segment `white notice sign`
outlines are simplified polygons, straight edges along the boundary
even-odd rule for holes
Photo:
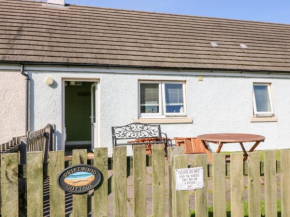
[[[203,168],[201,167],[197,167],[193,168],[177,169],[175,170],[176,176],[176,189],[177,191],[190,190],[199,189],[204,187],[203,174]]]

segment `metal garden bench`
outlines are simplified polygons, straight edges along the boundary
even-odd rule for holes
[[[134,123],[123,126],[112,127],[112,135],[113,145],[114,147],[118,146],[137,145],[146,145],[151,147],[151,145],[160,144],[164,144],[166,150],[167,145],[171,145],[171,140],[169,139],[168,138],[166,134],[161,132],[161,127],[160,125]],[[129,141],[127,140],[132,140],[133,138],[133,141]]]

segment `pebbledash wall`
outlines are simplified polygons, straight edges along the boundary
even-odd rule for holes
[[[20,70],[0,70],[0,144],[8,141],[12,139],[12,137],[20,136],[25,135],[25,89],[26,81],[24,76],[20,74]]]
[[[40,128],[49,123],[56,123],[57,137],[57,149],[63,149],[62,136],[63,119],[62,115],[63,79],[99,80],[99,106],[100,112],[99,135],[99,146],[107,146],[112,154],[111,126],[125,125],[133,122],[138,116],[138,80],[186,81],[187,107],[187,117],[193,119],[193,123],[175,124],[162,124],[162,131],[167,133],[170,138],[195,136],[207,133],[250,133],[264,135],[267,139],[257,149],[276,149],[289,148],[290,142],[290,76],[270,74],[256,74],[204,72],[166,71],[158,71],[126,69],[113,69],[66,67],[35,67],[26,67],[31,77],[31,91],[30,114],[31,130]],[[272,96],[274,112],[278,121],[270,122],[251,122],[253,115],[253,82],[261,82],[272,83]],[[227,151],[240,150],[240,145],[226,144],[222,150]],[[53,86],[48,86],[44,81],[46,77],[52,77],[55,82]],[[214,151],[218,147],[212,143],[211,147]],[[203,81],[198,80],[199,75],[203,75]],[[248,149],[251,144],[245,145]]]

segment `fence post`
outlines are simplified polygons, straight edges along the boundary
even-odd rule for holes
[[[208,216],[208,209],[207,205],[208,201],[208,177],[207,160],[207,156],[204,154],[197,154],[199,155],[194,155],[192,165],[192,167],[202,167],[203,169],[203,173],[204,187],[201,189],[196,189],[195,194],[195,217],[201,217]]]
[[[45,142],[44,147],[43,153],[44,155],[44,163],[48,163],[49,151],[53,150],[51,149],[50,149],[52,137],[52,127],[50,125],[46,125],[48,126],[44,129],[45,136],[44,141]]]
[[[20,155],[20,164],[22,165],[26,164],[27,152],[27,141],[28,141],[27,137],[23,137],[22,139],[21,137],[19,149]]]
[[[273,150],[269,151],[265,151],[264,154],[264,160],[265,164],[264,166],[265,186],[265,214],[266,216],[277,217],[277,196],[276,175],[276,160],[275,158],[276,152]]]
[[[27,216],[35,216],[39,217],[43,216],[43,156],[42,152],[31,152],[27,153]]]
[[[94,216],[98,216],[107,217],[108,215],[108,148],[95,148],[94,151],[94,166],[100,170],[103,176],[102,185],[98,188],[95,190],[94,195],[93,204]]]
[[[11,154],[1,154],[1,208],[1,216],[3,217],[18,216],[19,214],[19,203],[18,182],[18,160],[17,153],[13,153]]]
[[[285,217],[290,216],[290,208],[289,204],[290,198],[290,184],[289,186],[290,180],[290,150],[281,150],[281,207],[282,217]]]
[[[114,147],[113,160],[113,181],[114,203],[114,216],[117,217],[127,217],[127,147]]]
[[[88,213],[88,199],[87,194],[79,195],[73,194],[73,215],[71,216],[78,217],[87,217]],[[73,149],[73,154],[72,165],[81,164],[87,164],[87,150],[83,149],[79,150],[75,149],[74,151]]]
[[[65,216],[65,192],[61,189],[59,188],[57,179],[60,172],[64,170],[64,151],[52,151],[54,152],[50,152],[49,175],[50,196],[50,216],[53,217]]]
[[[144,144],[143,146],[135,145],[137,146],[133,146],[133,159],[134,179],[134,217],[146,217],[146,150]]]
[[[188,191],[179,191],[175,190],[174,192],[175,196],[175,202],[174,207],[173,209],[175,213],[173,215],[174,217],[185,216],[183,217],[189,216],[189,195]],[[179,155],[174,157],[174,178],[175,176],[175,169],[188,168],[188,159],[187,155]],[[177,186],[174,186],[174,190],[176,187]]]
[[[176,146],[178,147],[172,147],[168,148],[169,154],[168,164],[169,182],[169,217],[173,217],[175,212],[173,209],[175,206],[174,207],[175,201],[175,184],[174,179],[175,181],[174,161],[174,157],[177,155],[182,155],[184,152],[184,147],[180,147]]]
[[[226,217],[226,189],[225,184],[226,186],[225,169],[225,154],[214,154],[213,159],[213,205],[214,217]]]
[[[251,152],[249,153],[248,174],[248,189],[249,217],[254,217],[261,216],[261,193],[260,172],[260,153],[258,152]]]
[[[57,126],[53,125],[50,125],[50,133],[49,131],[50,137],[49,146],[49,150],[54,151],[55,149],[55,127]]]
[[[230,172],[231,180],[230,178],[231,194],[231,216],[234,217],[243,217],[244,215],[244,207],[243,194],[244,188],[243,167],[243,153],[235,153],[230,155],[230,159],[231,163]]]
[[[152,168],[153,172],[152,191],[153,212],[153,216],[164,217],[165,215],[165,159],[164,155],[165,155],[164,149],[164,145],[153,145],[152,148]]]

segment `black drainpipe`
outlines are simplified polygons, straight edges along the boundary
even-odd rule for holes
[[[21,66],[21,74],[26,77],[26,90],[25,97],[26,101],[25,114],[26,115],[25,120],[25,132],[27,133],[29,129],[29,85],[30,79],[28,74],[27,73],[26,74],[24,70],[25,68],[23,64]]]

